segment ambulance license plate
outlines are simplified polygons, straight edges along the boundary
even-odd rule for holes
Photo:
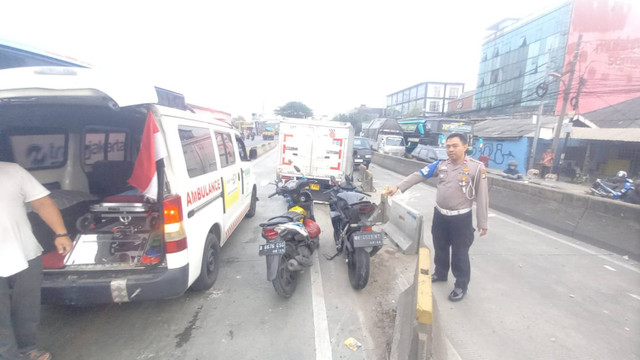
[[[320,185],[318,184],[311,184],[310,187],[311,185],[311,190],[320,190]]]
[[[275,242],[270,242],[265,244],[259,245],[259,254],[260,256],[269,255],[280,255],[285,253],[286,246],[286,242],[284,241],[273,241]]]
[[[357,232],[353,234],[353,243],[355,248],[361,247],[378,246],[382,246],[383,244],[382,234],[380,232],[368,231],[360,231],[362,232]]]

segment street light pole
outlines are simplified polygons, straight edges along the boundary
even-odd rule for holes
[[[568,103],[577,62],[582,38],[582,34],[580,34],[577,41],[575,51],[572,60],[570,64],[569,77],[567,84],[564,90],[563,102],[560,115],[557,123],[555,129],[554,136],[552,144],[552,148],[554,151],[555,161],[554,159],[553,168],[558,172],[558,166],[560,161],[559,142],[562,126],[566,112],[567,105]]]

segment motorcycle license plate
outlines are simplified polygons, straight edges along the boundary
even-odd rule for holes
[[[275,242],[270,242],[265,244],[259,245],[259,254],[260,256],[269,255],[280,255],[285,253],[286,245],[285,241],[273,241]]]
[[[355,248],[361,247],[378,246],[382,246],[383,244],[382,234],[380,232],[368,231],[362,231],[354,233],[353,238],[353,243]]]
[[[310,185],[311,189],[312,190],[320,190],[320,185],[318,184],[312,184]]]

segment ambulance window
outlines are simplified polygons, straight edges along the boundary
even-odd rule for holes
[[[68,141],[66,132],[62,130],[52,130],[50,131],[43,131],[39,133],[27,134],[9,134],[9,138],[13,155],[13,160],[27,170],[58,168],[64,166],[67,161],[67,149]]]
[[[179,132],[187,169],[188,177],[194,177],[214,171],[217,169],[216,159],[214,151],[213,144],[209,129],[187,126],[179,126]]]
[[[221,167],[223,168],[235,164],[235,153],[234,148],[230,134],[226,133],[219,132],[215,132],[217,145],[219,152]]]
[[[90,165],[96,162],[105,160],[110,161],[121,161],[125,160],[125,156],[126,132],[116,132],[91,130],[85,133],[84,146],[84,160],[85,164]]]

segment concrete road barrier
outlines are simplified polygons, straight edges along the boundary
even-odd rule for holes
[[[390,356],[391,360],[426,359],[432,359],[432,354],[434,333],[433,322],[434,318],[430,268],[430,250],[426,247],[420,247],[418,259],[413,284],[400,295],[396,316]]]
[[[363,191],[368,192],[372,192],[376,190],[373,186],[373,175],[371,171],[367,169],[367,167],[363,165],[360,165],[359,170],[359,171],[361,175],[361,184]]]
[[[265,143],[263,143],[252,147],[251,149],[256,149],[257,153],[258,158],[259,157],[277,146],[277,143],[273,141]]]
[[[422,214],[406,205],[396,200],[387,200],[388,208],[384,210],[388,217],[388,222],[384,224],[382,229],[393,242],[400,248],[404,254],[416,254],[419,246],[423,239],[423,228],[424,218]]]

